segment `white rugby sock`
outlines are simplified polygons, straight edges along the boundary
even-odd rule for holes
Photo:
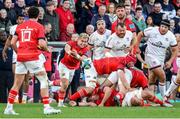
[[[165,94],[165,96],[169,97],[174,90],[179,86],[175,81],[172,81],[168,89]]]
[[[159,89],[162,97],[164,97],[166,91],[166,87],[165,83],[163,83],[159,82]]]

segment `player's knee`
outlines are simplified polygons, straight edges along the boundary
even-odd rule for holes
[[[39,74],[37,75],[36,76],[40,82],[40,86],[41,90],[43,88],[48,88],[48,78],[46,74],[42,75]]]
[[[105,88],[104,86],[103,92],[111,92],[111,88],[106,86]]]
[[[68,88],[69,82],[67,79],[63,78],[61,80],[61,87],[65,90]]]

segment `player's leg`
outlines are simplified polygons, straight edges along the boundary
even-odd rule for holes
[[[152,69],[152,70],[157,77],[158,77],[159,81],[159,89],[162,97],[164,97],[164,96],[166,89],[166,83],[165,85],[166,81],[166,76],[164,70],[163,71],[162,67],[157,67],[159,68]]]
[[[35,74],[36,78],[39,80],[40,84],[40,93],[42,98],[42,102],[44,106],[44,114],[54,114],[62,112],[60,111],[62,110],[57,110],[53,108],[49,105],[49,92],[48,79],[47,74],[44,67],[44,62],[40,60],[34,61],[30,61],[26,63],[26,67],[27,67],[29,72]]]
[[[172,81],[168,89],[165,94],[164,100],[168,100],[166,99],[169,98],[172,93],[175,89],[177,89],[180,84],[180,69],[178,69],[178,71],[177,76],[175,80],[172,80]]]
[[[82,88],[75,93],[71,96],[70,95],[70,100],[76,101],[77,99],[85,97],[89,95],[90,93],[91,95],[94,90],[94,88],[90,87],[84,87]]]
[[[109,87],[105,87],[103,88],[104,96],[101,102],[98,106],[102,107],[102,105],[103,107],[105,103],[111,95],[112,91],[113,90]]]
[[[29,80],[31,77],[28,72],[25,76],[24,82],[23,82],[22,86],[23,94],[22,99],[22,103],[26,103],[27,99],[27,95],[29,86]]]
[[[7,106],[4,112],[4,114],[10,114],[15,115],[19,114],[17,113],[13,110],[13,106],[15,99],[18,94],[18,92],[24,80],[25,75],[27,72],[27,70],[24,64],[25,63],[19,62],[16,63],[15,75],[14,79],[14,83],[9,93]]]
[[[68,69],[65,65],[60,62],[58,67],[59,73],[61,80],[60,78],[61,82],[61,87],[58,93],[58,107],[65,107],[64,102],[63,104],[65,96],[66,92],[67,89],[69,84],[71,81],[74,74],[74,70],[72,70]]]
[[[142,90],[141,94],[143,99],[145,100],[149,100],[151,102],[155,102],[153,103],[160,104],[162,107],[163,103],[163,102],[156,97],[147,87],[146,89]]]
[[[155,75],[152,71],[149,71],[148,80],[149,78],[149,88],[152,93],[155,94],[156,92],[155,93],[156,83],[157,77]]]

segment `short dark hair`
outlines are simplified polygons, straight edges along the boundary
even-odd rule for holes
[[[65,1],[71,1],[69,0],[63,0],[63,4]]]
[[[123,23],[118,23],[116,26],[117,29],[119,25],[121,27],[123,27],[121,28],[125,27],[125,24]]]
[[[40,12],[38,8],[34,6],[33,6],[29,8],[28,13],[29,18],[38,18],[39,14],[39,12]]]
[[[142,11],[142,7],[138,7],[134,10],[137,12],[138,11]]]
[[[121,8],[125,8],[125,5],[122,3],[120,3],[116,5],[116,9]]]

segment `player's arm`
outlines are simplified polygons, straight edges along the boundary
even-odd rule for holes
[[[4,61],[7,61],[5,60],[9,57],[7,57],[7,53],[6,53],[8,48],[12,45],[11,44],[12,35],[9,35],[9,36],[6,41],[4,48],[2,52],[2,56]]]
[[[129,85],[125,77],[125,73],[124,70],[120,69],[118,71],[119,78],[121,81],[126,90],[129,91],[131,90],[130,83]]]
[[[106,42],[105,45],[104,54],[105,52],[105,57],[112,57],[113,56],[110,52],[113,46],[112,36],[110,36]]]
[[[143,33],[142,31],[138,33],[137,38],[135,45],[136,51],[137,53],[141,53],[140,52],[139,46],[141,41],[144,36],[144,31]]]
[[[171,46],[171,50],[172,54],[170,59],[166,62],[165,66],[166,68],[170,68],[173,61],[176,57],[178,52],[178,48],[177,45],[172,47]]]
[[[15,34],[12,38],[11,43],[11,45],[14,51],[17,53],[17,45],[16,44],[18,40],[18,36],[16,35]]]
[[[39,44],[38,48],[45,51],[49,51],[47,44],[47,41],[45,39],[41,38],[38,40],[38,46]]]

